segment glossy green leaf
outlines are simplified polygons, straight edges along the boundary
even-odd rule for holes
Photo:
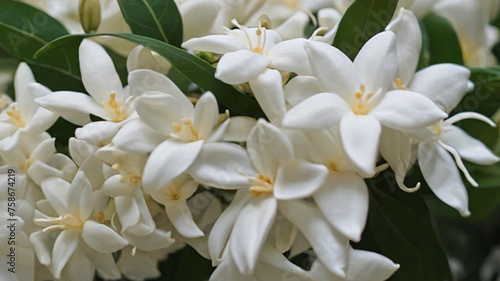
[[[401,265],[400,269],[389,280],[408,281],[435,280],[452,280],[446,255],[439,240],[436,235],[434,227],[435,223],[420,192],[412,194],[408,194],[398,189],[393,180],[389,180],[391,172],[387,171],[383,176],[369,182],[370,188],[370,209],[368,221],[371,235],[381,253]]]
[[[147,47],[168,59],[174,68],[202,89],[206,91],[212,91],[217,98],[218,102],[226,107],[231,111],[231,115],[243,115],[257,117],[265,116],[255,99],[241,93],[233,87],[222,82],[214,78],[215,68],[206,62],[199,58],[190,54],[184,50],[158,40],[138,35],[125,33],[118,33],[116,34],[69,35],[58,39],[48,44],[39,51],[36,56],[41,58],[45,56],[50,56],[55,53],[59,53],[67,48],[73,48],[79,44],[83,38],[102,35],[107,35],[125,39]]]
[[[180,47],[183,37],[182,20],[178,8],[173,0],[118,0],[124,18],[134,34],[145,36],[169,43],[175,46]]]
[[[13,1],[2,1],[0,12],[0,45],[12,54],[25,61],[31,64],[37,65],[52,70],[56,70],[75,79],[80,80],[80,74],[78,66],[78,57],[69,56],[67,50],[37,59],[32,59],[37,50],[51,41],[68,34],[67,30],[56,20],[44,12],[24,3]]]
[[[492,67],[490,68],[475,68],[471,69],[471,76],[470,80],[474,83],[475,87],[474,90],[467,94],[460,103],[454,110],[452,114],[465,111],[473,111],[481,113],[487,116],[492,116],[500,107],[500,67]]]
[[[348,9],[340,22],[337,33],[334,40],[333,45],[338,48],[348,56],[352,61],[354,59],[361,48],[371,37],[384,30],[392,18],[399,0],[356,0]]]
[[[428,49],[430,58],[429,61],[430,64],[445,63],[453,63],[463,65],[462,53],[457,35],[449,21],[442,17],[435,14],[430,14],[423,18],[421,21],[426,31],[429,45]]]

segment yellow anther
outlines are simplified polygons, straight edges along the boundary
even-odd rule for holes
[[[356,99],[361,99],[362,97],[362,93],[360,92],[356,92],[355,95]]]
[[[25,127],[26,125],[26,124],[19,109],[15,106],[12,106],[12,109],[6,111],[7,115],[10,117],[11,121],[16,127],[21,128]]]
[[[332,162],[330,163],[329,163],[328,167],[331,172],[339,171],[338,170],[338,165],[336,163]]]
[[[184,118],[180,121],[182,121],[182,123],[188,126],[192,124],[192,120],[187,118]]]
[[[366,95],[366,99],[368,100],[373,97],[374,94],[373,93],[369,93]]]
[[[262,31],[259,29],[256,30],[256,35],[259,36],[262,34]]]
[[[404,84],[402,80],[398,78],[397,78],[393,81],[395,82],[397,86],[403,86]]]
[[[198,98],[190,97],[188,97],[189,101],[192,103],[196,103],[198,100]]]
[[[113,91],[110,95],[110,98],[108,103],[112,108],[117,109],[118,105],[117,107],[116,97],[116,93],[114,92]]]
[[[271,21],[269,17],[266,15],[264,14],[259,17],[259,27],[269,29],[271,29]]]
[[[103,224],[105,222],[104,217],[104,216],[103,212],[99,212],[97,216],[97,217],[99,221],[99,222]]]
[[[360,87],[361,92],[364,92],[366,90],[366,86],[363,84],[361,84]]]
[[[180,132],[181,130],[181,125],[177,123],[173,123],[173,128],[175,132]]]
[[[174,186],[170,185],[171,186],[167,186],[167,190],[166,192],[167,196],[169,196],[172,201],[176,201],[180,199],[181,197],[181,195],[178,189]]]
[[[256,179],[251,181],[252,186],[250,188],[250,194],[252,197],[256,197],[264,193],[267,194],[271,194],[273,191],[273,184],[270,178],[264,175],[260,174],[259,174]]]
[[[113,171],[118,171],[120,167],[121,166],[117,163],[116,163],[112,165],[111,168]]]

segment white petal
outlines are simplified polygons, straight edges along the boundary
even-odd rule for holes
[[[183,43],[182,46],[183,48],[215,53],[220,54],[224,54],[230,52],[234,52],[247,47],[243,44],[240,40],[233,36],[227,35],[210,35],[198,38],[193,38]]]
[[[191,238],[203,237],[204,233],[200,230],[194,221],[191,212],[188,207],[186,203],[185,199],[179,199],[177,202],[165,205],[165,210],[170,220],[174,226],[177,231],[182,235],[186,237]]]
[[[280,163],[293,159],[293,148],[288,138],[276,127],[260,118],[257,125],[251,132],[247,141],[247,149],[253,165],[259,173],[268,177],[274,182],[274,179],[278,170]]]
[[[454,125],[450,126],[443,127],[443,131],[440,137],[444,142],[457,150],[462,158],[466,160],[477,164],[486,165],[490,165],[498,162],[500,158],[493,153],[489,148],[480,141],[472,137],[460,128]]]
[[[102,253],[89,249],[84,253],[88,258],[95,266],[98,273],[101,278],[111,280],[116,280],[122,278],[119,269],[118,269],[112,254]]]
[[[111,119],[111,115],[102,105],[98,103],[91,97],[81,93],[65,91],[61,91],[59,92],[55,92],[47,96],[36,99],[36,102],[41,106],[49,110],[54,112],[68,121],[82,121],[82,114],[92,114],[107,120],[107,119]]]
[[[180,89],[167,77],[157,72],[145,69],[141,69],[130,72],[128,77],[129,89],[130,94],[136,97],[140,96],[147,92],[160,92],[168,94],[173,96],[183,103],[183,106],[192,106]]]
[[[239,270],[245,275],[253,272],[255,268],[260,251],[262,248],[273,223],[277,212],[277,201],[272,197],[265,197],[253,198],[241,212],[235,223],[231,237],[231,241],[229,245],[229,249]]]
[[[222,141],[239,142],[245,142],[247,139],[253,127],[257,124],[257,120],[253,118],[244,116],[237,116],[229,118],[229,122],[223,133],[221,139]]]
[[[143,183],[145,190],[156,190],[170,183],[178,176],[184,172],[193,164],[199,153],[204,141],[200,141],[188,143],[182,143],[171,140],[167,140],[159,145],[151,154],[144,169],[143,179]]]
[[[138,223],[140,218],[141,212],[137,203],[131,196],[120,196],[115,198],[116,211],[120,220],[122,227],[122,231],[128,231],[130,228]],[[147,209],[145,210],[149,213]]]
[[[60,217],[69,214],[67,203],[67,195],[70,187],[69,183],[59,178],[52,177],[46,179],[42,182],[41,187],[45,196],[50,203],[52,207],[57,213]]]
[[[422,37],[417,17],[413,13],[412,11],[401,8],[396,17],[387,27],[386,30],[391,30],[396,35],[397,55],[399,65],[397,74],[397,78],[401,79],[405,85],[408,85],[413,77],[419,60],[420,53],[422,46]]]
[[[68,192],[67,199],[68,206],[70,213],[79,217],[84,221],[90,216],[94,208],[92,197],[92,189],[88,180],[84,172],[80,171],[75,176],[72,182]]]
[[[418,183],[413,187],[408,187],[403,183],[407,172],[413,163],[412,162],[412,139],[400,132],[383,126],[379,150],[382,156],[388,163],[395,174],[397,184],[403,191],[410,192],[414,192],[418,190],[422,184]]]
[[[71,229],[67,229],[62,231],[58,236],[55,241],[52,256],[52,263],[54,272],[54,278],[59,279],[61,275],[61,272],[75,251],[79,243],[80,239],[79,237],[80,233]]]
[[[154,129],[165,136],[169,136],[173,131],[173,123],[180,123],[182,118],[191,118],[193,111],[193,105],[185,103],[186,97],[178,98],[177,97],[159,92],[148,92],[136,99],[135,104],[136,111],[144,123],[149,127]]]
[[[269,64],[269,59],[266,57],[248,50],[241,50],[225,54],[219,61],[215,74],[216,78],[228,84],[235,85],[247,82],[255,78],[266,69]]]
[[[319,208],[332,225],[341,233],[354,242],[359,242],[366,223],[369,202],[368,199],[368,189],[363,179],[358,175],[352,172],[340,172],[338,173],[331,173],[322,188],[314,194],[314,198]]]
[[[346,55],[336,48],[326,43],[311,41],[304,44],[314,76],[318,78],[323,90],[328,92],[337,94],[347,99],[353,98],[360,85],[357,71],[350,59]]]
[[[248,190],[244,189],[239,189],[236,193],[234,198],[230,205],[225,209],[216,222],[213,227],[208,240],[208,245],[210,256],[212,260],[212,265],[215,266],[220,262],[225,248],[227,244],[232,230],[235,222],[237,219],[241,211],[248,203],[253,197],[250,197]]]
[[[165,136],[160,134],[155,130],[144,124],[141,119],[132,120],[126,124],[120,129],[112,140],[112,144],[118,148],[123,149],[129,151],[140,153],[149,153],[153,151],[159,144],[165,140]]]
[[[309,275],[309,273],[304,270],[290,261],[282,254],[275,248],[269,245],[270,244],[265,244],[262,250],[261,254],[259,258],[259,263],[255,273],[257,280],[280,280],[315,281],[316,279]]]
[[[144,251],[154,251],[154,250],[166,248],[172,245],[176,241],[171,238],[171,232],[158,229],[155,229],[150,235],[144,236],[136,236],[128,233],[124,233],[124,236],[130,241],[132,245],[136,246],[139,250]]]
[[[27,63],[21,62],[18,67],[15,74],[14,80],[14,84],[16,96],[16,102],[19,109],[24,118],[28,119],[29,121],[34,114],[38,106],[34,102],[34,97],[32,93],[28,89],[28,85],[33,82],[35,82],[35,79],[31,70]]]
[[[245,149],[233,144],[225,143],[208,143],[203,145],[197,159],[189,169],[188,172],[195,180],[205,185],[222,189],[228,189],[249,188],[249,183],[246,175],[253,175],[257,174]]]
[[[425,180],[436,196],[445,203],[456,209],[465,217],[470,215],[468,208],[468,195],[465,186],[463,185],[461,177],[452,157],[445,149],[440,147],[435,141],[431,140],[420,143],[418,150],[418,155],[419,165]]]
[[[347,281],[382,281],[386,280],[399,268],[399,264],[394,264],[391,260],[379,254],[372,252],[360,250],[355,250],[351,249],[349,255],[349,261],[347,269]]]
[[[280,201],[279,208],[280,212],[298,228],[311,244],[317,256],[328,268],[331,272],[340,277],[345,277],[345,269],[347,261],[347,255],[348,239],[331,228],[317,207],[302,201],[296,200],[291,201]]]
[[[83,227],[82,237],[87,244],[93,249],[98,252],[105,253],[111,253],[115,252],[119,250],[129,244],[126,240],[113,230],[107,226],[93,221],[86,221]]]
[[[434,124],[442,119],[447,117],[447,114],[437,107],[431,100],[420,94],[415,92],[400,90],[388,92],[376,107],[371,110],[370,115],[378,119],[382,125],[395,129],[408,132],[418,130]]]
[[[78,276],[78,281],[90,281],[94,280],[95,270],[96,269],[94,263],[90,261],[85,252],[81,248],[83,247],[78,247],[67,264],[64,271],[62,273],[63,275],[61,279],[66,280],[73,277],[68,276]]]
[[[328,175],[328,171],[327,167],[323,165],[310,163],[299,159],[294,160],[283,163],[278,170],[274,186],[274,190],[273,193],[276,199],[281,200],[287,200],[303,198],[311,196],[315,192],[322,186]]]
[[[103,47],[92,41],[88,40],[83,40],[79,48],[79,57],[82,81],[89,94],[98,102],[108,102],[111,93],[116,91],[116,100],[123,103],[123,87],[112,60],[106,52]]]
[[[443,107],[446,112],[450,112],[460,101],[467,91],[469,75],[471,71],[464,67],[452,64],[437,64],[428,67],[417,72],[408,88],[412,91],[420,93],[426,96],[439,105]]]
[[[211,92],[206,92],[198,101],[195,106],[193,120],[193,125],[198,133],[199,139],[204,139],[208,138],[216,125],[217,125],[219,117],[219,111],[216,98]]]
[[[298,104],[304,100],[318,93],[322,92],[319,82],[315,77],[309,76],[296,76],[289,81],[284,87],[284,92],[285,98],[287,102],[294,106]]]
[[[307,62],[308,58],[307,54],[304,49],[304,44],[308,40],[301,38],[294,39],[283,41],[274,46],[268,53],[267,55],[270,59],[270,67],[280,70],[293,72],[302,75],[310,75],[312,72],[310,66]]]
[[[286,112],[285,102],[281,75],[278,70],[265,69],[258,77],[249,81],[250,88],[260,106],[272,124],[280,124]]]
[[[307,130],[319,130],[328,128],[338,124],[344,115],[351,111],[350,107],[339,95],[328,93],[320,93],[306,99],[288,111],[283,120],[283,127],[285,128]]]
[[[36,231],[31,234],[29,239],[30,239],[31,244],[33,245],[34,251],[39,262],[44,265],[48,266],[51,262],[51,253],[49,247],[49,243],[48,239],[52,239],[47,235],[46,235],[40,230],[41,231]]]
[[[366,91],[374,93],[381,89],[385,93],[396,77],[398,66],[396,47],[396,39],[394,34],[390,31],[384,31],[372,37],[362,48],[354,60],[354,64],[359,74],[359,78],[366,87]]]
[[[342,118],[340,125],[341,136],[344,149],[349,158],[360,170],[363,174],[370,175],[375,174],[375,167],[381,130],[381,126],[378,120],[373,117],[366,115],[357,115],[349,113]]]

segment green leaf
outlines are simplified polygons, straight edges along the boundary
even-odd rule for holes
[[[354,59],[361,48],[371,37],[384,30],[392,18],[399,0],[356,0],[347,10],[340,22],[337,33],[334,40],[333,45],[343,52],[352,60]]]
[[[173,67],[194,83],[204,90],[213,92],[219,103],[231,110],[231,115],[241,115],[257,117],[265,116],[255,99],[241,93],[233,87],[218,80],[214,77],[215,68],[206,62],[199,58],[190,54],[183,50],[158,40],[138,35],[125,33],[117,33],[115,34],[69,35],[58,39],[48,44],[36,53],[36,57],[52,56],[55,53],[59,53],[67,48],[72,49],[79,45],[82,39],[88,37],[104,35],[112,36],[125,39],[147,47],[168,59]]]
[[[400,269],[394,274],[391,280],[410,281],[433,280],[452,280],[446,255],[439,240],[436,235],[434,227],[435,223],[420,192],[408,194],[398,189],[393,179],[393,172],[386,171],[383,176],[368,182],[370,187],[370,210],[368,220],[371,235],[381,253],[401,265]]]
[[[452,114],[467,111],[473,111],[481,113],[487,116],[492,116],[500,107],[500,67],[485,68],[471,68],[471,76],[470,80],[474,83],[475,87],[473,91],[467,94],[460,103],[454,110]]]
[[[171,44],[178,47],[182,44],[183,34],[182,20],[178,8],[173,0],[118,0],[124,18],[134,34],[141,35],[160,40]]]
[[[38,50],[51,41],[57,38],[68,34],[67,30],[56,20],[44,12],[24,3],[13,1],[2,1],[2,7],[0,10],[0,45],[12,54],[25,61],[32,64],[44,67],[51,70],[56,70],[79,81],[80,75],[78,66],[78,57],[69,56],[67,50],[37,59],[33,59],[33,56]]]
[[[430,58],[429,62],[430,64],[447,63],[453,63],[462,65],[464,64],[460,44],[457,35],[449,21],[442,17],[435,14],[429,14],[421,20],[422,25],[424,26],[426,31],[429,45],[428,50]]]

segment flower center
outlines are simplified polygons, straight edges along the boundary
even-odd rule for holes
[[[166,191],[165,192],[168,197],[173,201],[176,201],[180,199],[181,197],[181,195],[179,189],[177,189],[177,187],[172,184],[171,184],[166,187]]]
[[[128,106],[131,102],[133,97],[131,95],[122,106],[116,100],[116,92],[112,92],[109,97],[109,101],[107,102],[103,102],[104,107],[108,110],[112,117],[111,121],[117,123],[123,121],[128,118]]]
[[[251,191],[250,195],[253,197],[257,197],[262,194],[266,194],[273,193],[273,184],[269,177],[268,177],[264,175],[260,174],[256,177],[248,176],[248,180],[251,185],[250,190]]]
[[[125,174],[121,180],[119,181],[124,182],[128,182],[136,185],[142,182],[142,178],[141,176],[134,173],[129,173],[125,172]],[[120,172],[120,165],[117,163],[116,163],[111,166],[111,169],[117,172]],[[120,174],[122,174],[121,172]]]
[[[438,136],[441,136],[442,132],[442,128],[443,120],[440,121],[431,126],[430,129],[435,132]]]
[[[173,123],[173,128],[174,132],[170,136],[174,138],[179,139],[186,142],[194,142],[199,140],[198,134],[193,124],[191,119],[187,118],[184,118],[181,120],[182,124],[177,123]]]
[[[252,42],[251,38],[247,30],[246,26],[242,25],[239,24],[235,18],[231,22],[238,28],[242,31],[245,36],[246,37],[249,48],[252,52],[257,53],[262,55],[264,51],[264,47],[266,42],[266,28],[262,26],[262,23],[260,19],[259,21],[259,26],[255,33],[257,37],[257,43],[255,47],[254,46]]]
[[[14,105],[11,109],[6,111],[7,114],[10,118],[11,123],[15,125],[16,127],[21,128],[25,127],[26,125],[26,124],[19,109]]]
[[[399,90],[409,90],[401,79],[397,78],[394,81],[395,85],[396,83],[396,88]]]
[[[378,91],[374,93],[372,92],[365,93],[366,89],[365,85],[361,83],[360,88],[360,90],[355,93],[355,98],[354,102],[352,106],[353,113],[357,115],[365,115],[369,113],[369,111],[373,108],[373,104],[374,102],[382,92],[382,89],[376,90]]]
[[[328,168],[330,172],[335,172],[339,171],[337,163],[333,162],[331,162],[327,165],[327,169]]]
[[[81,228],[83,227],[83,223],[79,217],[71,214],[68,214],[63,217],[61,216],[57,218],[45,219],[42,218],[34,219],[34,222],[48,223],[52,225],[49,226],[44,228],[43,231],[44,233],[55,230],[63,230],[73,228]]]

